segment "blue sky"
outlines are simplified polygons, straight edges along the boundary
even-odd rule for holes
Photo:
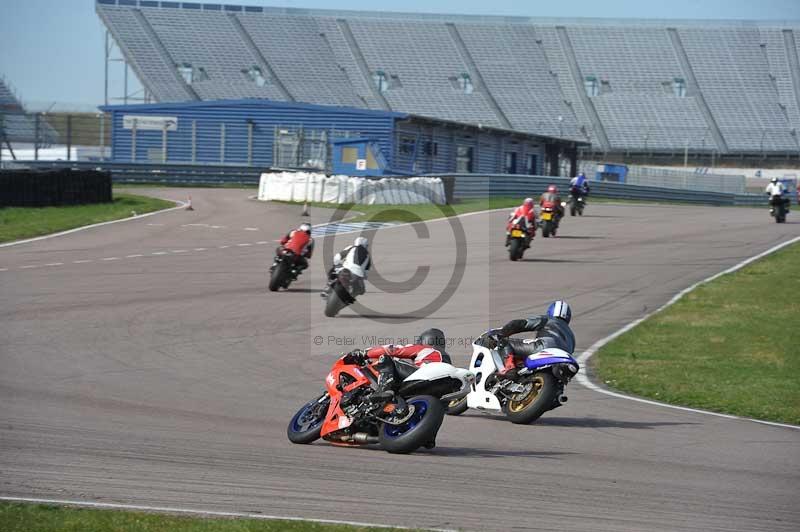
[[[36,108],[45,108],[54,102],[60,107],[94,106],[103,102],[103,51],[104,29],[95,13],[93,0],[0,0],[0,72],[16,89],[25,102]],[[286,7],[370,10],[551,17],[676,18],[703,19],[800,19],[800,0],[649,0],[543,0],[527,1],[501,0],[413,0],[376,2],[372,0],[218,0],[224,3]],[[121,87],[112,87],[111,94],[121,94]],[[119,74],[113,77],[121,79],[121,67],[116,65]]]

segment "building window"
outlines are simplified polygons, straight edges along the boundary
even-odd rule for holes
[[[254,65],[248,69],[243,69],[242,71],[249,79],[255,83],[257,87],[263,87],[267,84],[267,80],[264,76],[260,68]]]
[[[426,141],[423,145],[423,155],[430,157],[436,157],[438,154],[438,143],[431,141]]]
[[[387,76],[385,72],[379,70],[373,73],[373,80],[377,89],[381,93],[386,92],[389,88],[389,82]]]
[[[399,142],[399,146],[398,150],[401,155],[413,156],[415,152],[416,146],[416,138],[409,136],[401,136]]]
[[[517,152],[505,152],[505,162],[504,166],[506,174],[517,174]]]
[[[355,164],[358,158],[358,149],[354,147],[344,147],[342,150],[342,163],[351,164]]]
[[[526,157],[525,173],[529,175],[537,175],[537,156],[534,154],[528,154]]]
[[[672,85],[673,90],[673,94],[678,97],[682,98],[686,96],[686,81],[682,78],[674,78]]]
[[[466,73],[463,73],[458,77],[459,87],[463,93],[468,94],[472,94],[474,91],[474,87],[470,75]]]
[[[473,147],[461,145],[457,145],[456,150],[456,173],[473,173]]]
[[[597,78],[593,76],[587,76],[584,82],[585,88],[587,95],[591,97],[598,96],[600,92],[599,84]]]

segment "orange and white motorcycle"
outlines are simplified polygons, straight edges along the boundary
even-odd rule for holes
[[[466,397],[475,381],[472,372],[439,361],[419,365],[392,358],[400,385],[393,393],[376,394],[379,373],[375,367],[376,361],[354,359],[349,354],[337,359],[325,381],[326,391],[317,398],[304,405],[292,418],[287,429],[287,436],[293,444],[310,444],[321,437],[334,444],[343,445],[380,444],[383,449],[391,453],[410,453],[421,447],[432,448],[445,415],[446,404]]]

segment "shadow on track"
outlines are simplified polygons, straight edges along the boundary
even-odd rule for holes
[[[559,239],[605,239],[608,237],[600,236],[586,236],[568,235],[562,236],[560,235],[554,238]]]
[[[651,422],[645,421],[641,422],[627,421],[589,417],[577,418],[555,417],[548,417],[544,416],[536,421],[533,425],[567,427],[602,428],[644,429],[651,429],[663,426],[693,425],[698,423],[678,422]]]
[[[429,316],[408,315],[402,314],[397,315],[387,314],[340,314],[335,317],[338,318],[343,318],[352,319],[356,318],[373,319],[382,319],[389,320],[408,321],[429,319]],[[449,319],[445,316],[437,316],[436,319]]]
[[[438,456],[469,457],[479,457],[483,458],[502,457],[522,457],[545,458],[555,458],[566,455],[578,454],[577,453],[548,451],[503,450],[461,447],[437,447],[429,451],[430,453]]]
[[[533,258],[528,259],[523,259],[519,262],[545,263],[577,263],[594,264],[601,263],[601,261],[589,260],[579,260],[561,259]]]

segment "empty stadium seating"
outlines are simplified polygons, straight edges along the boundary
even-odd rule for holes
[[[38,129],[36,118],[26,114],[21,103],[6,83],[4,79],[0,78],[0,142],[11,142],[34,143],[37,138],[37,131],[40,145],[48,145],[57,141],[57,133],[41,116],[38,120]]]
[[[649,152],[714,151],[721,153],[799,153],[800,75],[791,74],[797,65],[799,26],[744,22],[549,21],[545,19],[366,13],[136,0],[97,0],[97,11],[147,89],[159,101],[256,97],[397,111],[588,141],[599,151]],[[258,72],[258,83],[247,70]]]

